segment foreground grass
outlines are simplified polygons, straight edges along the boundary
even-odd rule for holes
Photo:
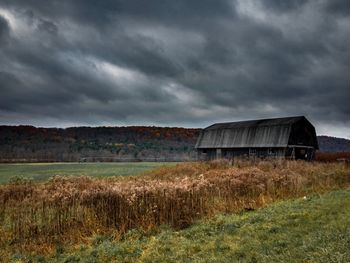
[[[176,231],[166,228],[159,228],[156,233],[147,233],[137,230],[130,230],[122,241],[113,241],[112,236],[98,236],[88,245],[75,246],[74,248],[62,247],[57,247],[56,254],[50,257],[33,256],[25,258],[22,254],[12,255],[12,262],[132,262],[350,262],[350,190],[339,190],[320,195],[316,194],[295,200],[279,202],[257,210],[234,215],[219,215],[210,220],[203,220],[184,230]]]
[[[123,240],[134,228],[148,232],[165,224],[176,229],[186,228],[201,219],[212,218],[219,214],[238,213],[243,210],[254,210],[274,202],[296,198],[307,195],[341,189],[348,189],[350,185],[350,165],[331,163],[324,164],[289,161],[262,162],[238,162],[232,163],[223,160],[212,162],[183,163],[170,167],[163,167],[138,176],[122,176],[110,178],[72,177],[55,177],[48,181],[39,183],[23,180],[0,186],[0,251],[0,256],[12,255],[18,251],[33,255],[53,255],[58,247],[77,246],[89,243],[94,236],[114,236],[114,240]]]
[[[154,162],[127,162],[125,163],[52,163],[8,164],[0,164],[0,184],[8,183],[15,178],[20,177],[33,179],[36,181],[43,181],[55,175],[66,176],[81,176],[81,175],[98,177],[119,176],[135,175],[140,173],[166,165],[173,165],[176,163]]]

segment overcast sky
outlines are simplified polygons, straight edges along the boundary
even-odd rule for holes
[[[350,138],[350,0],[175,0],[108,0],[104,1],[88,0],[0,0],[0,124],[29,124],[37,126],[55,126],[62,127],[84,125],[149,125],[203,127],[216,122],[283,116],[304,115],[315,125],[318,133],[341,137]]]

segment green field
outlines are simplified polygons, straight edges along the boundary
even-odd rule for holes
[[[328,262],[350,262],[350,190],[340,190],[320,195],[316,194],[295,200],[276,203],[269,206],[255,211],[229,215],[219,215],[210,220],[203,220],[185,230],[177,231],[165,227],[149,233],[135,230],[130,231],[122,241],[113,241],[112,237],[106,236],[96,236],[90,247],[82,244],[79,248],[59,247],[53,257],[47,257],[35,256],[23,257],[19,254],[13,256],[13,263],[20,259],[24,262]]]
[[[0,184],[6,183],[18,177],[29,178],[38,181],[42,181],[56,175],[65,176],[79,176],[83,175],[100,177],[111,176],[121,176],[134,175],[166,165],[175,165],[175,163],[155,162],[132,162],[128,163],[41,163],[19,164],[0,164]]]

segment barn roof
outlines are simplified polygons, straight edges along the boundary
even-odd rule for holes
[[[196,148],[231,148],[254,147],[286,147],[288,144],[292,125],[297,122],[303,119],[307,119],[303,116],[298,116],[294,117],[267,119],[222,123],[214,124],[204,129],[201,133],[197,141]]]

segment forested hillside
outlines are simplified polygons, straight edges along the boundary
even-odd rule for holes
[[[339,138],[327,136],[318,136],[318,140],[320,148],[321,151],[328,152],[350,152],[350,140],[342,138]]]
[[[193,148],[200,130],[195,129],[157,127],[143,127],[139,126],[125,127],[76,127],[64,129],[52,128],[38,128],[31,126],[0,126],[0,161],[4,162],[25,161],[98,161],[159,160],[187,160],[195,158],[195,154]]]
[[[126,127],[75,127],[63,129],[55,128],[38,128],[31,126],[0,126],[0,162],[30,162],[75,161],[162,161],[190,160],[195,159],[196,155],[194,148],[200,129],[134,126]],[[319,136],[318,138],[321,151],[334,152],[345,151],[350,152],[350,140],[325,136]]]

